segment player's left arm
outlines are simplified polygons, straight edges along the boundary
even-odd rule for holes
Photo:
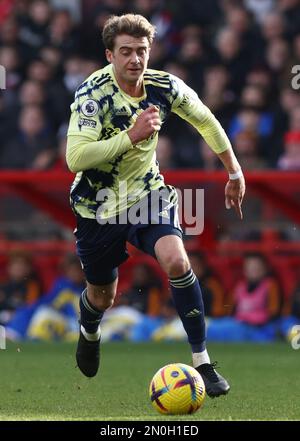
[[[177,96],[172,105],[172,111],[195,127],[205,140],[210,147],[219,157],[229,174],[229,179],[225,187],[225,205],[227,209],[234,207],[241,220],[243,218],[241,206],[245,192],[245,180],[239,163],[235,155],[230,142],[224,130],[219,122],[208,108],[202,103],[197,94],[180,79],[174,77],[174,84],[178,91]]]
[[[233,151],[230,146],[228,149],[218,154],[220,159],[229,173],[229,179],[225,187],[225,205],[227,209],[234,208],[238,215],[240,219],[243,219],[242,208],[241,208],[246,188],[244,176],[242,172],[241,168]]]

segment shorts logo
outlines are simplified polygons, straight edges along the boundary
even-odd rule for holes
[[[195,309],[192,310],[185,315],[185,317],[190,318],[196,317],[200,315],[201,315],[201,311],[199,311],[199,310],[195,308]]]
[[[96,101],[92,99],[87,99],[89,100],[84,101],[81,107],[81,110],[84,115],[88,117],[90,117],[96,115],[99,110],[99,106],[97,102]]]
[[[83,118],[80,118],[78,122],[78,125],[81,126],[88,126],[86,127],[96,128],[97,123],[96,121]]]

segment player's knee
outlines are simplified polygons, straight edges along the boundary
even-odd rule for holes
[[[171,256],[167,259],[165,268],[168,276],[170,278],[179,277],[185,274],[189,269],[190,265],[188,259],[182,256]]]
[[[111,298],[103,298],[101,301],[101,308],[102,310],[106,310],[112,307],[114,303],[114,297],[109,297]]]
[[[113,306],[114,300],[116,294],[116,290],[108,289],[98,287],[98,289],[89,290],[88,295],[89,299],[90,299],[92,304],[98,309],[102,311],[104,311],[112,307]]]
[[[114,302],[114,297],[102,296],[97,296],[93,298],[93,303],[99,311],[104,311],[112,307]]]

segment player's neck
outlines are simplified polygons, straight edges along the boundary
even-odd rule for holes
[[[143,78],[141,78],[135,83],[130,83],[125,81],[120,78],[118,78],[116,74],[115,74],[118,84],[123,91],[128,95],[132,97],[139,97],[143,96],[144,92],[143,82]]]

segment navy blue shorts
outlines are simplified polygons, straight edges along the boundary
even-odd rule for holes
[[[155,258],[154,246],[158,239],[167,235],[175,235],[182,238],[182,231],[178,221],[178,208],[177,203],[174,204],[170,203],[158,215],[150,211],[146,213],[149,221],[135,224],[128,222],[124,224],[118,223],[113,224],[109,223],[100,224],[96,219],[90,219],[77,216],[77,227],[74,233],[76,237],[76,241],[77,253],[81,261],[84,273],[88,282],[94,285],[103,285],[111,283],[117,278],[118,272],[118,266],[129,258],[126,246],[127,241],[137,248]]]

